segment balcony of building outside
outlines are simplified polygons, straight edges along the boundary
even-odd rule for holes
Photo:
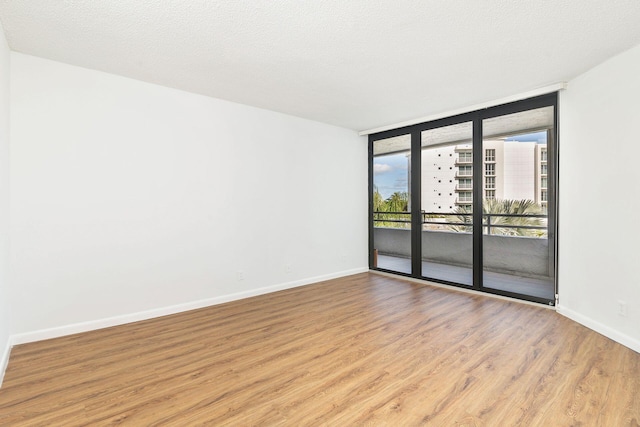
[[[458,170],[457,172],[456,170],[455,178],[458,179],[472,178],[473,176],[473,171],[465,171],[467,170],[462,171]]]
[[[472,157],[471,157],[460,156],[455,159],[455,166],[466,165],[470,165],[474,162],[473,161]]]
[[[455,186],[455,191],[458,192],[469,192],[473,190],[473,186],[472,184],[468,185],[466,184],[460,185],[460,184]]]
[[[460,196],[455,199],[455,203],[458,205],[471,205],[473,201],[472,193],[470,191],[466,191],[464,192],[459,192],[458,195]]]
[[[509,215],[515,217],[528,217],[537,219],[537,225],[509,225],[499,220],[507,214],[484,214],[483,219],[483,250],[487,253],[491,253],[491,257],[484,257],[483,274],[483,287],[553,300],[555,294],[553,266],[549,262],[551,250],[547,236],[547,215]],[[472,274],[472,213],[436,213],[422,212],[422,276],[455,283],[468,284]],[[395,228],[393,224],[374,221],[374,247],[377,251],[377,268],[411,274],[411,230],[407,228]],[[397,221],[411,221],[409,217]]]

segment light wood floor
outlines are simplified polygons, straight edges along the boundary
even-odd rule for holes
[[[14,347],[0,394],[0,425],[133,425],[216,425],[249,426],[253,425],[406,426],[638,426],[640,422],[640,355],[545,308],[441,289],[369,273],[357,275],[167,317]]]

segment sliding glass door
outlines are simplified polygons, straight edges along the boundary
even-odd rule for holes
[[[556,160],[556,93],[523,101],[411,126],[370,136],[370,262],[371,268],[458,286],[554,305],[556,290]]]
[[[420,203],[422,220],[421,241],[422,256],[421,263],[421,276],[468,286],[473,286],[473,244],[472,231],[473,195],[473,163],[472,122],[468,121],[452,125],[438,127],[421,132],[421,199]]]
[[[549,210],[554,211],[553,197],[549,197],[549,191],[553,192],[554,180],[548,179],[554,175],[549,173],[549,152],[554,153],[554,106],[550,106],[516,113],[498,116],[483,120],[483,228],[483,287],[552,300],[555,294],[554,279],[554,244],[555,236],[553,224],[549,222]]]
[[[373,163],[373,192],[372,196],[373,210],[373,248],[372,261],[374,267],[400,273],[412,274],[411,260],[412,256],[411,243],[410,181],[411,175],[411,135],[401,135],[374,141],[372,145]]]

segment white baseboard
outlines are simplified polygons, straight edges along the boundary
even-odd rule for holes
[[[555,307],[537,303],[530,302],[492,294],[485,293],[480,295],[487,297],[500,299],[519,303],[532,305],[543,308],[554,309],[560,314],[621,344],[639,353],[640,353],[640,341],[624,334],[565,307],[560,304]],[[401,280],[409,281],[446,289],[452,291],[479,295],[478,291],[454,287],[424,280],[401,276]],[[371,270],[372,273],[394,278],[400,278],[396,275],[375,270]]]
[[[619,332],[614,329],[570,309],[560,304],[556,308],[558,313],[591,329],[639,353],[640,353],[640,341],[629,336]]]
[[[95,330],[153,318],[211,306],[260,295],[342,277],[360,273],[367,272],[369,268],[358,268],[294,281],[250,290],[197,301],[128,314],[51,328],[13,335],[10,338],[10,344],[15,345],[55,338],[73,334]]]
[[[7,343],[4,351],[0,359],[0,386],[1,388],[4,377],[5,372],[8,365],[11,349],[13,345],[11,337],[8,337]]]
[[[338,278],[370,271],[368,268],[358,268],[325,275],[308,278],[280,284],[207,299],[124,315],[41,330],[19,334],[11,335],[0,359],[0,388],[8,364],[11,350],[14,345],[22,344],[74,334],[153,318],[206,307],[242,299]],[[640,341],[628,336],[559,304],[556,308],[558,313],[579,323],[635,351],[640,353]]]

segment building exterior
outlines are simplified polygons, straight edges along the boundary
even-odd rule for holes
[[[421,163],[422,167],[421,184],[422,193],[421,204],[421,209],[426,212],[452,212],[457,207],[456,202],[458,195],[455,191],[460,184],[457,179],[459,172],[458,154],[455,150],[456,147],[465,147],[456,145],[446,145],[442,146],[423,148]],[[469,168],[471,168],[471,158],[469,161]],[[462,172],[466,171],[463,167]],[[470,143],[468,146],[470,151]]]
[[[483,198],[491,199],[531,200],[546,207],[547,197],[547,149],[546,144],[531,142],[509,141],[502,139],[483,140]],[[461,206],[471,207],[473,200],[473,155],[471,143],[464,143],[422,148],[422,211],[430,213],[449,213]]]

